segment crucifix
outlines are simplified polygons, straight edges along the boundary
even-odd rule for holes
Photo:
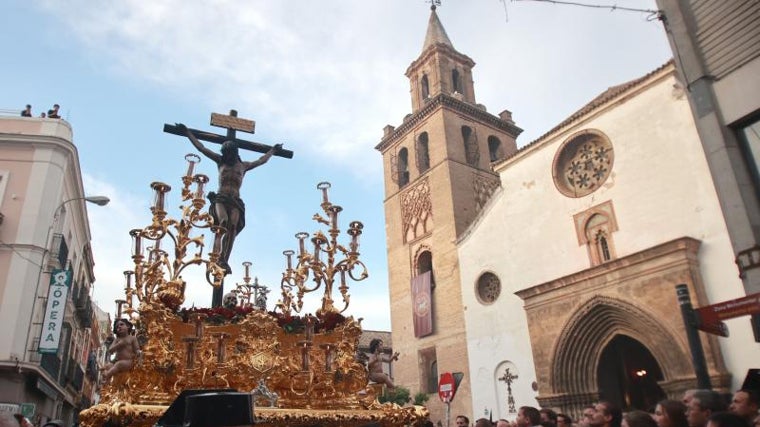
[[[273,156],[292,158],[294,152],[282,149],[282,143],[271,146],[237,138],[236,131],[255,133],[255,121],[237,117],[237,111],[231,110],[229,115],[211,113],[211,125],[227,129],[226,135],[220,135],[195,129],[187,128],[184,124],[164,125],[164,132],[187,137],[196,149],[217,164],[219,173],[219,186],[217,192],[209,192],[208,197],[210,203],[209,212],[212,216],[215,224],[224,229],[219,257],[219,265],[225,269],[226,275],[232,273],[228,261],[236,237],[245,226],[245,205],[240,196],[240,189],[245,173],[265,163]],[[260,158],[254,161],[243,161],[239,155],[239,149],[242,149],[264,153]],[[212,308],[221,306],[224,292],[223,285],[213,289]],[[201,140],[221,145],[220,153],[208,149],[200,142]]]
[[[497,380],[504,381],[507,385],[507,390],[508,394],[507,398],[508,412],[511,413],[516,413],[516,410],[514,398],[512,394],[511,385],[514,381],[514,380],[518,379],[518,376],[511,373],[509,368],[506,368],[504,375]]]

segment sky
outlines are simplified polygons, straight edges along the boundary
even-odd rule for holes
[[[175,0],[94,2],[87,0],[7,0],[0,15],[4,67],[0,67],[0,111],[14,112],[31,103],[36,116],[58,102],[62,115],[73,127],[86,196],[105,195],[112,200],[105,208],[88,204],[96,278],[92,298],[104,309],[114,313],[114,300],[123,296],[124,271],[132,269],[129,230],[150,225],[151,182],[160,181],[173,186],[167,205],[170,216],[179,217],[181,178],[187,168],[184,155],[196,152],[187,139],[162,132],[164,124],[184,123],[189,127],[223,134],[225,130],[209,126],[210,114],[236,109],[241,117],[257,121],[255,135],[239,133],[241,138],[270,145],[280,143],[295,153],[293,159],[276,158],[246,175],[241,193],[247,207],[246,227],[237,238],[231,259],[233,274],[226,279],[226,288],[242,280],[242,261],[252,261],[251,275],[270,288],[269,308],[278,300],[285,249],[296,249],[295,233],[324,229],[310,218],[320,210],[319,181],[331,182],[330,201],[343,207],[339,220],[342,231],[354,219],[364,223],[359,256],[370,272],[367,280],[350,283],[351,301],[345,314],[363,318],[364,329],[390,330],[382,157],[374,148],[380,141],[385,124],[398,125],[411,110],[408,81],[403,72],[421,53],[431,6],[423,0],[386,0],[374,3],[354,0]],[[517,146],[527,145],[609,87],[637,78],[667,62],[672,55],[661,23],[644,13],[556,4],[541,1],[475,0],[444,0],[436,11],[455,49],[472,58],[476,100],[494,114],[510,109],[517,125],[523,129]],[[210,307],[211,287],[202,279],[202,271],[189,272],[185,306]],[[580,1],[586,4],[655,9],[654,0]],[[210,176],[209,190],[216,188],[216,166],[205,157],[195,170]],[[319,291],[308,295],[306,311],[311,311],[323,294]],[[255,160],[260,154],[242,151],[243,160]]]

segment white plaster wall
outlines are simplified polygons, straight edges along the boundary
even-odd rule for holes
[[[519,370],[520,378],[513,387],[517,406],[536,404],[531,384],[535,377],[523,302],[512,293],[591,267],[586,247],[579,246],[573,222],[573,215],[608,200],[612,200],[619,229],[612,235],[617,256],[622,257],[683,236],[689,236],[703,241],[698,257],[709,301],[713,303],[743,296],[744,292],[734,263],[730,244],[715,192],[686,98],[674,87],[676,79],[668,75],[633,97],[568,128],[544,143],[538,144],[500,169],[503,190],[495,195],[485,212],[459,245],[470,367],[473,377],[473,409],[494,404],[494,416],[505,417],[506,401],[499,402],[490,373],[504,360],[512,361]],[[591,128],[601,130],[611,139],[615,154],[612,173],[603,187],[584,197],[569,198],[559,193],[552,180],[552,160],[561,143],[577,131]],[[753,367],[760,353],[760,345],[753,341],[748,318],[728,322],[732,337],[720,339],[728,370],[734,373],[733,388],[739,387],[748,368]],[[493,305],[485,306],[478,302],[475,293],[477,278],[486,271],[494,272],[502,282],[501,296]]]

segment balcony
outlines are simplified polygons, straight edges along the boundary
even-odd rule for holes
[[[53,237],[53,241],[51,253],[51,260],[56,259],[58,260],[58,268],[65,268],[68,258],[69,249],[65,237],[59,233],[55,233]]]
[[[59,376],[61,367],[61,359],[54,354],[43,354],[41,358],[40,365],[42,369],[49,373],[51,377],[55,380],[57,380]]]
[[[87,291],[87,288],[81,287],[83,288],[79,288],[79,296],[74,295],[75,314],[80,323],[83,328],[88,328],[92,326],[92,304],[91,299]]]
[[[73,359],[69,359],[67,365],[65,378],[61,383],[61,385],[66,385],[64,384],[69,383],[73,389],[77,392],[81,392],[83,384],[84,376],[84,372],[77,361]]]

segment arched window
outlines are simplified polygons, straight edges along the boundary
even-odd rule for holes
[[[427,272],[431,272],[431,288],[435,288],[432,265],[432,254],[430,251],[426,250],[419,255],[417,259],[417,271],[418,275]]]
[[[462,134],[463,141],[466,159],[467,163],[472,166],[477,166],[479,162],[479,153],[477,143],[477,139],[471,127],[466,126],[462,126],[461,130]]]
[[[433,393],[437,392],[438,384],[438,377],[437,360],[433,360],[430,364],[428,376],[428,382],[427,387],[428,393]]]
[[[501,142],[497,137],[492,135],[488,137],[488,141],[489,155],[490,161],[493,162],[503,158],[504,154],[503,153]]]
[[[462,93],[461,80],[460,75],[457,69],[453,69],[451,74],[452,78],[452,91],[455,92]]]
[[[430,96],[429,83],[428,78],[426,74],[425,73],[422,77],[421,82],[421,86],[422,98],[427,100]]]
[[[416,143],[416,156],[418,169],[420,173],[424,172],[430,168],[430,164],[428,142],[428,132],[423,132],[418,136]]]
[[[614,259],[614,249],[612,244],[611,227],[609,219],[604,214],[598,213],[591,216],[586,223],[585,230],[592,267]]]
[[[409,181],[408,158],[408,151],[406,148],[402,148],[399,152],[398,157],[398,183],[399,187],[405,186]]]

